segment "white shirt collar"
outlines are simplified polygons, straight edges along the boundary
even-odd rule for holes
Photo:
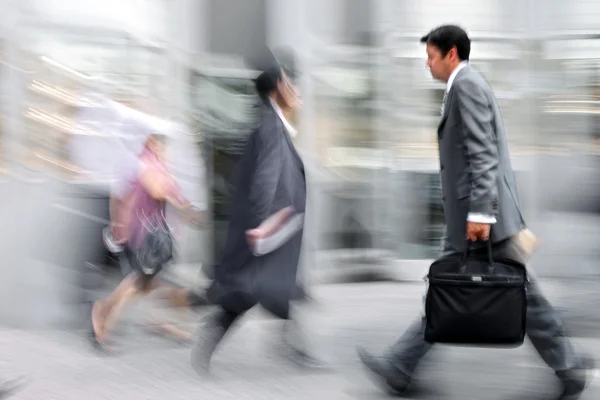
[[[468,61],[465,60],[458,64],[451,74],[447,82],[446,91],[447,92],[449,92],[453,82],[457,75],[459,71],[468,65]]]
[[[287,131],[291,137],[295,137],[297,135],[297,131],[288,121],[285,117],[281,109],[278,105],[273,99],[269,99],[272,106],[274,110],[284,125]]]

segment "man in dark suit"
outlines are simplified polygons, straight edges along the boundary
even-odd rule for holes
[[[438,130],[440,170],[446,230],[446,237],[443,244],[443,255],[463,252],[467,243],[465,237],[474,242],[475,251],[481,251],[485,241],[491,240],[494,257],[512,259],[525,263],[525,255],[518,239],[525,226],[508,148],[505,129],[499,107],[491,88],[482,74],[469,66],[470,40],[464,30],[455,26],[441,26],[420,39],[427,47],[427,64],[434,78],[447,83]],[[532,282],[528,289],[527,333],[542,359],[552,368],[563,383],[562,399],[576,398],[585,389],[588,363],[576,354],[564,331],[560,318],[541,292],[537,284]],[[358,349],[361,360],[370,371],[384,380],[388,389],[397,392],[405,392],[419,362],[432,346],[424,340],[425,319],[421,316],[389,351],[383,361],[379,361],[363,349]]]
[[[231,326],[248,310],[259,304],[276,316],[286,321],[286,326],[290,326],[290,302],[300,294],[296,280],[303,235],[302,229],[279,248],[265,255],[256,256],[251,249],[248,238],[250,231],[255,239],[261,236],[259,226],[272,215],[287,207],[292,207],[297,213],[304,213],[306,202],[306,183],[303,163],[295,148],[290,136],[294,136],[296,132],[283,114],[298,107],[299,99],[295,87],[286,71],[266,48],[249,62],[262,73],[254,82],[262,103],[260,125],[251,135],[237,167],[227,236],[221,262],[215,269],[213,282],[207,293],[210,302],[219,305],[221,309],[203,328],[192,356],[193,365],[200,374],[208,372],[211,357],[217,346]],[[302,348],[292,347],[294,360],[306,365],[312,365],[314,360]]]

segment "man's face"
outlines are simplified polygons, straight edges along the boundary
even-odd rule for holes
[[[278,92],[280,105],[282,109],[293,110],[300,106],[300,102],[299,95],[296,87],[293,83],[287,76],[285,73],[282,73],[282,78],[277,84],[277,90]]]
[[[456,48],[452,48],[444,57],[439,49],[439,48],[432,44],[427,43],[426,49],[427,55],[427,59],[426,66],[429,68],[433,78],[445,82],[447,82],[452,72],[456,57]]]

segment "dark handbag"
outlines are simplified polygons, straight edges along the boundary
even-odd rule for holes
[[[162,218],[153,224],[144,216],[138,216],[146,232],[146,234],[139,249],[135,253],[137,268],[142,274],[148,277],[153,277],[157,275],[165,264],[169,262],[173,257],[173,240],[170,229],[167,224],[163,214],[161,214]]]
[[[526,332],[527,291],[527,273],[523,264],[513,260],[492,258],[491,244],[488,240],[487,251],[469,251],[471,243],[469,242],[464,253],[441,258],[431,265],[427,276],[428,286],[425,304],[426,321],[425,340],[430,343],[459,344],[465,345],[517,347],[523,343]]]

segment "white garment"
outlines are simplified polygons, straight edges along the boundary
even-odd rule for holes
[[[297,133],[297,131],[289,122],[285,117],[281,109],[276,102],[272,99],[270,99],[271,104],[276,113],[284,125],[288,133],[291,137],[296,137]]]
[[[462,61],[462,62],[457,65],[457,66],[452,72],[447,82],[446,91],[447,92],[449,92],[453,82],[455,79],[459,71],[468,65],[470,63],[467,61]]]
[[[257,240],[253,251],[253,255],[259,256],[270,253],[281,247],[281,246],[289,241],[304,225],[304,213],[297,214],[292,217],[274,233],[270,237],[262,238]]]

